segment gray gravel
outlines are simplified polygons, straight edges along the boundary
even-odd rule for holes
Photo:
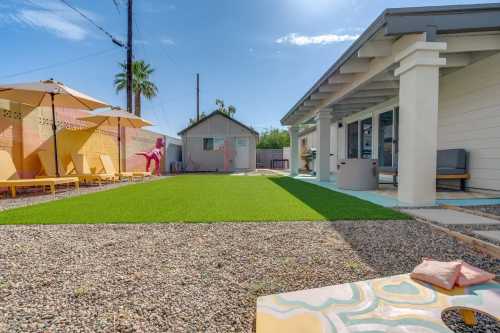
[[[176,224],[122,225],[0,226],[0,331],[16,332],[249,332],[253,330],[256,298],[263,295],[324,286],[409,272],[425,256],[446,260],[460,258],[490,271],[500,274],[500,262],[474,252],[442,233],[433,230],[427,225],[411,221],[359,221],[327,223],[323,222]]]
[[[443,322],[454,332],[467,333],[500,333],[500,323],[496,319],[491,316],[486,315],[481,313],[476,313],[477,325],[473,326],[469,326],[465,324],[461,315],[457,310],[451,310],[443,313],[442,318]]]
[[[7,191],[0,193],[0,211],[14,208],[27,206],[40,203],[45,202],[96,192],[104,191],[141,182],[142,181],[135,181],[131,182],[125,181],[120,182],[104,184],[102,186],[94,185],[87,185],[81,184],[79,192],[75,190],[73,186],[68,188],[65,186],[58,186],[55,195],[54,195],[49,192],[43,192],[40,187],[34,188],[19,188],[16,198],[12,198]],[[159,180],[166,177],[164,176],[154,176],[156,177],[146,178],[143,182]]]

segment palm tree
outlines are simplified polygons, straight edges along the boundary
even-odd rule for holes
[[[216,112],[217,111],[221,112],[231,117],[233,117],[236,112],[236,107],[232,106],[234,105],[229,105],[226,109],[224,101],[221,99],[216,99],[215,103],[217,106]]]
[[[133,61],[132,68],[133,75],[132,86],[132,90],[134,94],[134,112],[136,116],[141,116],[141,96],[143,96],[147,99],[150,100],[158,94],[158,88],[154,83],[150,81],[150,76],[155,70],[148,64],[147,64],[142,60]],[[120,62],[120,65],[122,72],[115,75],[114,85],[117,92],[126,89],[127,81],[126,64]]]

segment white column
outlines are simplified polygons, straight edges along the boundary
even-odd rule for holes
[[[321,110],[318,115],[317,122],[318,139],[317,156],[316,162],[318,166],[317,171],[317,177],[319,181],[330,181],[330,166],[331,126],[331,120],[332,118],[330,110]]]
[[[290,128],[289,126],[290,144],[290,176],[294,176],[298,175],[299,171],[299,130],[298,126],[291,126]]]
[[[436,166],[439,90],[439,67],[446,64],[446,59],[439,58],[439,52],[446,49],[446,43],[426,42],[417,42],[396,56],[396,61],[400,61],[400,66],[395,72],[395,76],[400,76],[399,108],[399,160],[398,164],[399,176],[398,199],[403,203],[416,206],[434,204],[436,197]]]

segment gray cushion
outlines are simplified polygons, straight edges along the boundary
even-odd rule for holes
[[[437,174],[440,175],[463,175],[467,173],[467,170],[465,169],[453,168],[438,168],[437,170]]]
[[[396,173],[398,172],[398,168],[396,167],[379,167],[379,172],[382,173]]]
[[[437,166],[438,172],[442,169],[460,169],[467,170],[467,155],[465,149],[449,149],[447,150],[439,150],[437,153]]]

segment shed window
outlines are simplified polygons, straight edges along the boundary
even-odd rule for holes
[[[213,151],[214,149],[214,139],[212,138],[204,138],[203,141],[203,150],[206,151]]]

